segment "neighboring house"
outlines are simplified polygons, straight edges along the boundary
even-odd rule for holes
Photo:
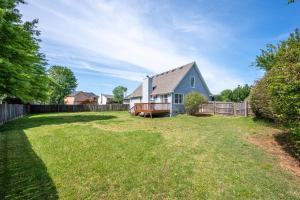
[[[205,82],[195,62],[193,62],[174,69],[155,75],[151,77],[147,76],[139,86],[129,95],[125,98],[130,99],[130,109],[137,103],[170,103],[169,111],[171,115],[184,112],[184,96],[190,92],[195,91],[200,93],[206,97],[210,100],[212,95]]]
[[[91,92],[90,92],[77,91],[72,94],[64,98],[64,103],[67,105],[77,105],[88,104],[92,104],[97,105],[98,96]]]
[[[101,93],[98,99],[98,104],[101,105],[109,104],[113,103],[113,95],[103,94]]]

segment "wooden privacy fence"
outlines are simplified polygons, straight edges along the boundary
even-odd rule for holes
[[[29,108],[28,105],[10,104],[0,104],[0,125],[5,123],[9,121],[25,115],[29,112]]]
[[[77,112],[94,111],[98,112],[105,111],[128,111],[129,109],[129,105],[125,104],[108,104],[106,105],[30,105],[30,113],[41,113],[60,112]]]
[[[240,116],[244,116],[253,115],[250,105],[248,101],[244,101],[246,102],[241,102],[237,103],[233,102],[209,102],[206,104],[204,104],[200,105],[199,112],[202,113],[214,114],[227,115]]]

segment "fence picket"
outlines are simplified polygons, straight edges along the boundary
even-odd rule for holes
[[[16,104],[13,105],[9,104],[0,104],[0,125],[5,123],[9,121],[25,115],[28,113],[26,105],[22,105]]]
[[[40,113],[59,112],[75,112],[94,111],[98,112],[105,111],[128,111],[129,109],[129,105],[125,104],[110,104],[108,105],[30,105],[30,113]]]
[[[250,105],[248,101],[244,101],[246,102],[241,102],[237,103],[233,102],[209,102],[205,104],[200,105],[199,110],[200,113],[217,114],[224,115],[243,116],[253,115]]]

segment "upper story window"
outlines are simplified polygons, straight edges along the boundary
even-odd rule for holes
[[[174,103],[177,104],[183,104],[183,94],[174,94]]]
[[[195,76],[191,77],[190,82],[190,86],[193,88],[195,88],[195,77],[193,77]]]

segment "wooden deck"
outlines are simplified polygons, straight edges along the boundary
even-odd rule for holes
[[[145,117],[146,116],[149,115],[152,119],[152,115],[157,114],[169,113],[170,111],[170,103],[136,103],[132,109],[132,114],[137,115],[143,113]]]

